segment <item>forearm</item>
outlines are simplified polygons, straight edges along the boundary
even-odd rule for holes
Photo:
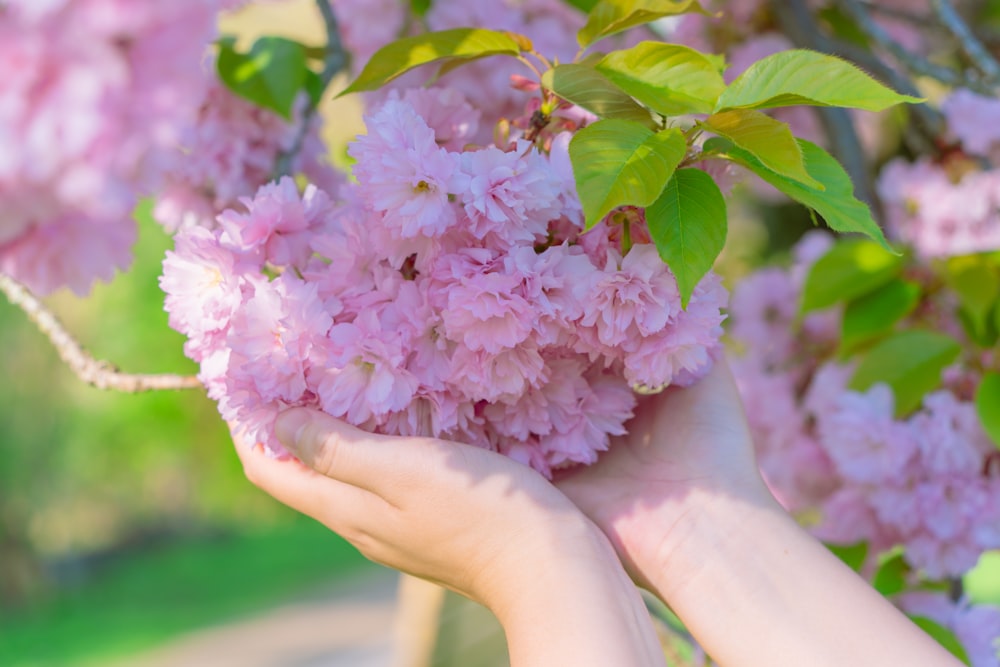
[[[549,564],[546,568],[534,575],[530,585],[520,585],[498,604],[491,606],[506,631],[512,666],[517,667],[544,667],[555,665],[593,666],[622,665],[649,667],[665,665],[664,656],[641,596],[621,566],[612,548],[595,527],[593,535],[566,546],[553,545],[553,557],[535,561]]]
[[[951,665],[959,663],[793,521],[762,486],[760,492],[687,499],[700,509],[675,526],[656,563],[641,563],[643,573],[719,665],[735,667],[797,665],[841,667],[845,665]]]

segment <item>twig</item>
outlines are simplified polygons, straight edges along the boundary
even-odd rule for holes
[[[869,12],[915,25],[926,28],[929,24],[928,17],[912,13],[893,7],[878,4],[877,2],[866,0],[861,0],[861,3]]]
[[[60,357],[81,380],[97,388],[133,393],[156,390],[174,390],[198,388],[202,386],[197,377],[166,374],[160,375],[124,374],[108,362],[94,359],[75,339],[53,313],[23,285],[6,274],[0,273],[0,289],[7,297],[10,302],[23,310],[31,321],[50,339]]]
[[[909,51],[891,37],[871,16],[859,0],[837,0],[843,9],[855,20],[861,30],[879,46],[894,56],[901,64],[914,73],[932,78],[952,87],[965,87],[987,96],[992,96],[994,91],[977,78],[959,73],[948,67],[937,64]]]
[[[982,72],[986,81],[995,85],[1000,84],[1000,64],[989,52],[971,30],[955,9],[950,0],[932,0],[931,4],[939,19],[957,40],[960,46],[974,66]]]
[[[773,0],[785,32],[798,46],[812,48],[839,56],[854,62],[871,73],[880,77],[900,93],[920,97],[920,92],[910,79],[866,50],[851,43],[836,39],[823,32],[816,22],[811,9],[799,0]],[[914,121],[915,132],[907,132],[904,137],[908,146],[918,154],[934,153],[936,140],[944,131],[944,118],[939,112],[926,104],[909,105],[908,110]]]
[[[326,28],[327,42],[324,51],[324,66],[320,76],[321,90],[325,92],[333,79],[347,64],[348,60],[346,52],[343,47],[337,19],[332,7],[331,0],[316,0],[316,4],[322,16]],[[300,125],[291,146],[280,153],[276,162],[275,173],[276,178],[286,175],[291,175],[292,162],[302,149],[312,121],[318,109],[318,101],[310,97],[300,119]]]

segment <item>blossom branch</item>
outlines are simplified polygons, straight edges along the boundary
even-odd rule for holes
[[[961,48],[975,66],[983,75],[986,81],[995,85],[1000,84],[1000,64],[989,52],[968,26],[955,9],[950,0],[932,0],[931,4],[939,19],[957,40]]]
[[[327,89],[331,81],[348,64],[348,57],[341,40],[339,25],[330,0],[316,0],[316,4],[322,16],[327,34],[327,40],[323,53],[323,69],[320,75],[320,93],[315,97],[310,97],[300,119],[300,125],[291,146],[279,154],[275,168],[275,178],[291,174],[292,162],[301,150],[307,136],[311,122],[318,110],[318,100]]]
[[[901,64],[914,73],[930,77],[952,87],[965,87],[987,96],[992,96],[994,92],[977,77],[964,75],[946,66],[936,64],[908,50],[890,36],[872,17],[859,0],[839,0],[839,5],[855,20],[862,31],[879,46],[894,56]]]
[[[880,77],[899,92],[913,96],[921,96],[915,84],[905,75],[876,57],[870,52],[853,44],[834,38],[823,31],[817,23],[810,8],[800,0],[774,0],[784,31],[797,46],[810,48],[840,56],[856,63],[870,72]],[[926,104],[914,104],[907,108],[914,121],[913,131],[908,128],[904,137],[907,145],[917,153],[934,153],[935,141],[944,130],[944,118],[939,112]],[[830,125],[830,121],[842,123],[842,119],[828,118],[824,120],[828,130],[834,130]]]
[[[49,309],[22,284],[6,274],[0,273],[0,289],[12,304],[22,309],[33,323],[50,339],[60,357],[81,380],[97,388],[133,393],[156,390],[173,390],[198,388],[202,386],[197,377],[166,374],[147,375],[122,373],[109,362],[94,359],[66,329],[53,312]]]

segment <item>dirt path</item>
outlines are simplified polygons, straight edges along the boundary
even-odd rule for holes
[[[187,634],[157,649],[120,662],[114,667],[388,667],[391,662],[392,637],[396,600],[397,576],[389,571],[373,568],[348,581],[342,581],[317,591],[307,599],[298,600],[241,620]]]

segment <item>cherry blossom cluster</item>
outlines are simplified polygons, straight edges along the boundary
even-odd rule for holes
[[[154,217],[170,231],[189,224],[211,226],[215,217],[225,209],[238,206],[240,197],[252,195],[259,187],[272,180],[279,155],[286,151],[296,151],[290,165],[291,173],[302,174],[320,187],[335,188],[340,178],[339,172],[326,164],[327,148],[320,138],[321,119],[318,115],[311,118],[301,146],[296,150],[295,144],[302,120],[299,112],[291,123],[273,112],[235,95],[216,79],[212,79],[194,121],[181,128],[177,150],[172,152],[169,166],[165,169],[156,199]]]
[[[686,309],[682,309],[675,278],[649,242],[640,211],[626,211],[585,234],[567,152],[569,134],[556,137],[546,153],[524,140],[456,151],[477,129],[474,113],[465,121],[453,112],[465,104],[453,90],[428,89],[395,95],[366,118],[368,132],[350,146],[356,181],[328,193],[310,185],[302,194],[290,178],[265,186],[240,210],[225,210],[213,228],[194,226],[181,229],[164,265],[163,282],[171,325],[188,336],[187,353],[201,364],[201,375],[224,418],[279,455],[271,424],[278,411],[292,405],[315,406],[373,432],[444,437],[501,452],[547,473],[567,465],[592,463],[633,414],[634,388],[690,384],[707,372],[718,349],[727,294],[717,276],[710,273],[696,289]]]
[[[0,164],[0,268],[43,294],[65,285],[82,295],[96,278],[106,280],[130,262],[130,248],[136,234],[131,215],[139,192],[152,190],[169,164],[182,127],[193,119],[207,82],[203,69],[204,49],[215,33],[215,17],[224,0],[179,0],[175,2],[137,2],[126,0],[9,0],[0,10],[0,143],[3,147]]]
[[[897,157],[883,169],[879,181],[879,192],[885,204],[889,223],[899,239],[911,244],[924,257],[951,256],[1000,249],[1000,169],[992,167],[1000,156],[1000,135],[995,120],[1000,112],[1000,101],[958,88],[944,100],[942,107],[951,137],[960,147],[937,158],[925,156],[912,163]]]
[[[828,242],[826,237],[808,236],[797,248],[796,263],[788,270],[768,267],[742,280],[734,290],[731,312],[733,341],[746,352],[733,362],[759,452],[760,467],[771,488],[788,509],[802,516],[820,516],[814,532],[828,541],[845,544],[867,541],[873,554],[903,545],[907,562],[930,579],[960,576],[975,565],[983,551],[1000,548],[1000,468],[996,450],[982,429],[968,389],[976,386],[976,358],[960,362],[945,372],[944,387],[925,396],[921,408],[905,418],[895,418],[893,393],[885,384],[876,384],[863,393],[847,387],[854,367],[834,360],[840,332],[838,311],[828,310],[809,315],[796,327],[803,280],[809,266]],[[937,306],[930,304],[917,310],[923,317]]]

